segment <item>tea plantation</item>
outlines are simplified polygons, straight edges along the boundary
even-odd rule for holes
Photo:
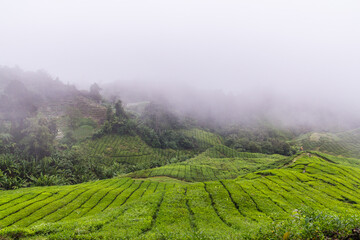
[[[283,166],[289,161],[289,157],[278,155],[269,155],[254,153],[238,152],[232,149],[222,145],[217,145],[208,149],[204,152],[186,161],[174,164],[166,165],[161,167],[134,172],[128,175],[129,176],[137,178],[142,178],[160,176],[166,176],[190,182],[215,180],[236,178],[241,175],[251,172]]]
[[[213,170],[208,163],[213,150],[209,150],[197,158],[188,160],[182,164],[172,164],[150,171],[148,175],[135,178],[125,177],[91,182],[70,186],[36,187],[0,192],[0,239],[257,239],[291,239],[337,237],[350,236],[358,221],[360,214],[360,170],[355,159],[348,161],[340,158],[332,159],[317,153],[310,154],[304,153],[291,159],[279,156],[268,156],[268,162],[274,166],[268,169],[244,174],[234,179],[217,173],[231,167],[234,172],[241,173],[241,164],[248,162],[249,169],[264,166],[266,155],[250,154],[242,158],[238,156],[219,158],[212,158],[215,163],[221,165],[221,159],[230,159],[231,165],[221,170]],[[169,176],[187,181],[174,180],[164,177],[155,178],[151,176]],[[237,165],[237,160],[243,162]],[[283,164],[274,164],[279,161]]]
[[[314,150],[323,152],[335,155],[340,155],[348,157],[353,157],[360,158],[360,129],[355,129],[343,132],[335,133],[322,133],[316,132],[312,133],[308,133],[298,137],[295,141],[298,145],[302,145],[305,150]]]
[[[171,149],[151,148],[138,136],[106,135],[100,138],[88,140],[82,143],[79,147],[84,150],[89,157],[96,159],[97,162],[102,164],[111,166],[115,163],[120,164],[125,164],[134,166],[134,169],[139,168],[151,168],[151,167],[164,165],[172,161],[179,161],[183,159],[187,159],[195,156],[195,150],[177,150]]]

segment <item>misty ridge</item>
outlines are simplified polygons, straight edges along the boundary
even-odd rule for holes
[[[118,99],[122,101],[125,107],[142,102],[148,103],[152,102],[160,105],[182,118],[192,118],[204,126],[210,126],[214,127],[234,125],[249,126],[253,127],[267,123],[279,128],[296,129],[303,131],[338,131],[358,128],[360,116],[358,101],[358,96],[352,96],[343,89],[331,89],[324,87],[324,91],[299,84],[290,88],[278,86],[264,88],[260,86],[256,88],[243,85],[240,93],[225,92],[220,89],[209,89],[200,85],[176,82],[128,80],[107,83],[99,84],[101,96],[107,101],[114,102]],[[30,114],[52,102],[60,101],[76,96],[89,96],[89,92],[85,90],[79,90],[73,85],[65,84],[45,71],[23,71],[20,67],[12,68],[2,66],[0,70],[1,110],[6,110],[8,117],[15,117]],[[15,96],[13,101],[5,96]]]
[[[275,84],[267,87],[246,85],[246,80],[240,89],[233,89],[235,93],[223,91],[220,87],[216,89],[209,89],[196,83],[192,85],[187,83],[164,81],[118,81],[102,85],[102,93],[108,100],[112,96],[120,96],[125,103],[152,101],[165,106],[182,116],[194,118],[201,122],[220,125],[236,125],[255,126],[263,122],[267,122],[277,127],[319,131],[336,131],[350,129],[359,127],[360,114],[359,97],[344,89],[333,88],[325,83],[323,89],[300,83],[290,87],[285,87],[280,84]]]
[[[2,19],[0,29],[3,33],[0,63],[2,75],[0,80],[4,90],[7,81],[14,80],[23,81],[28,90],[51,100],[62,94],[67,94],[72,91],[79,95],[86,94],[78,89],[88,90],[92,83],[97,83],[105,99],[121,99],[125,105],[143,101],[153,101],[163,105],[180,115],[195,118],[202,122],[212,122],[218,124],[252,124],[265,121],[275,125],[293,128],[334,131],[359,127],[360,111],[359,83],[360,75],[358,64],[360,33],[358,26],[360,22],[359,3],[355,1],[303,1],[299,2],[277,1],[229,1],[224,4],[218,1],[196,1],[172,2],[157,0],[153,2],[124,2],[110,1],[106,6],[97,1],[78,2],[68,1],[49,3],[38,1],[20,6],[16,3],[2,4]],[[7,68],[16,65],[31,72]],[[52,78],[50,86],[42,80]],[[51,76],[59,76],[57,83]],[[36,69],[44,69],[41,75]]]

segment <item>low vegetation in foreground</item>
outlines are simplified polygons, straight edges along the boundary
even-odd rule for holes
[[[360,169],[351,165],[335,163],[314,153],[312,155],[301,154],[291,159],[282,167],[249,173],[234,179],[209,181],[189,182],[169,178],[153,177],[138,179],[126,177],[89,182],[77,185],[27,188],[1,192],[0,207],[0,235],[4,239],[212,239],[347,239],[358,237],[360,196],[358,188],[360,181]]]

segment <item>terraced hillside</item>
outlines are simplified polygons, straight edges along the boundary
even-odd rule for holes
[[[280,169],[271,169],[247,174],[232,180],[224,180],[190,183],[178,181],[166,181],[162,182],[144,179],[118,178],[68,186],[32,188],[0,192],[0,236],[35,239],[228,239],[261,238],[266,235],[278,239],[284,235],[287,239],[298,238],[297,232],[280,228],[281,230],[266,228],[274,221],[279,222],[294,221],[294,210],[306,207],[329,214],[360,216],[360,169],[330,162],[315,155],[309,156],[302,154]]]
[[[195,129],[182,130],[183,133],[187,136],[196,139],[197,143],[198,143],[199,147],[206,149],[210,147],[218,145],[223,143],[223,141],[222,139],[219,135],[206,131],[200,129],[194,128]]]
[[[65,114],[68,108],[74,108],[80,111],[80,112],[84,117],[88,117],[93,119],[99,123],[103,123],[106,117],[106,107],[96,103],[88,98],[85,97],[78,94],[79,95],[72,95],[66,96],[59,100],[59,99],[52,101],[47,102],[41,106],[39,111],[43,113],[44,115],[49,116],[57,116]]]
[[[217,145],[194,157],[183,162],[167,165],[161,167],[134,172],[128,175],[135,178],[143,178],[165,176],[191,182],[207,181],[223,179],[233,179],[241,175],[255,171],[279,167],[285,165],[288,161],[289,157],[278,155],[270,155],[255,153],[238,152],[223,145]]]
[[[341,155],[347,157],[351,157],[360,158],[360,129],[355,129],[353,130],[344,132],[336,133],[311,133],[301,136],[295,141],[298,145],[302,145],[305,150],[314,150],[323,152],[335,155]]]
[[[150,168],[151,167],[163,165],[169,162],[189,158],[195,155],[193,151],[166,149],[157,149],[149,147],[145,142],[143,142],[139,136],[129,136],[107,135],[97,139],[89,140],[83,143],[82,146],[90,156],[97,157],[109,163],[117,162],[121,164],[144,164],[144,167]]]

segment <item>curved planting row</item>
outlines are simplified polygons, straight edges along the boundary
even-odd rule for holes
[[[219,146],[211,148],[195,157],[181,163],[171,164],[156,168],[143,170],[131,173],[128,176],[136,178],[143,178],[163,176],[174,178],[189,182],[196,182],[226,179],[232,179],[251,172],[283,166],[290,161],[289,157],[278,155],[271,155],[233,152],[232,155],[238,154],[237,157],[230,158],[226,157],[216,158],[209,156],[214,156],[213,151],[218,151],[219,148],[227,152],[227,147]]]
[[[120,178],[86,183],[72,186],[33,188],[1,192],[0,209],[0,235],[5,237],[15,232],[27,237],[42,236],[54,239],[84,238],[89,239],[124,239],[197,239],[239,239],[252,234],[268,223],[291,218],[293,210],[305,207],[330,213],[360,215],[360,190],[356,187],[360,185],[360,169],[332,163],[318,157],[301,156],[291,165],[286,168],[261,171],[246,175],[235,180],[222,180],[206,182],[188,183],[161,182]],[[190,170],[190,177],[200,173],[200,169]]]
[[[96,157],[96,156],[101,157],[102,161],[106,159],[111,161],[115,161],[119,163],[135,164],[140,163],[145,163],[145,166],[150,165],[149,163],[153,162],[158,165],[163,165],[169,162],[174,161],[178,161],[190,158],[195,155],[193,151],[180,150],[164,149],[155,149],[150,147],[145,143],[141,140],[139,136],[125,136],[111,135],[107,135],[97,139],[90,140],[84,143],[83,146],[91,156]]]
[[[335,135],[331,135],[323,136],[318,139],[314,140],[311,139],[311,135],[306,138],[301,140],[301,143],[305,149],[310,150],[315,150],[332,154],[345,156],[350,157],[360,157],[360,137],[359,130],[354,130],[352,131],[339,133]]]
[[[103,154],[111,156],[131,156],[146,155],[152,153],[152,149],[145,144],[139,137],[135,136],[125,136],[111,135],[107,135],[97,139],[91,140],[86,143],[86,147],[88,148],[92,155],[99,155]]]
[[[219,135],[209,132],[199,129],[193,128],[195,129],[186,130],[182,130],[182,131],[185,135],[194,139],[195,139],[199,146],[198,147],[206,149],[207,148],[213,146],[218,145],[223,143],[223,141]]]
[[[190,182],[198,182],[216,180],[220,179],[233,178],[237,176],[235,173],[231,172],[218,170],[214,168],[207,166],[194,165],[180,164],[172,164],[174,165],[169,165],[162,167],[157,168],[138,171],[127,175],[127,176],[135,178],[146,178],[164,176],[174,178],[185,181]]]

